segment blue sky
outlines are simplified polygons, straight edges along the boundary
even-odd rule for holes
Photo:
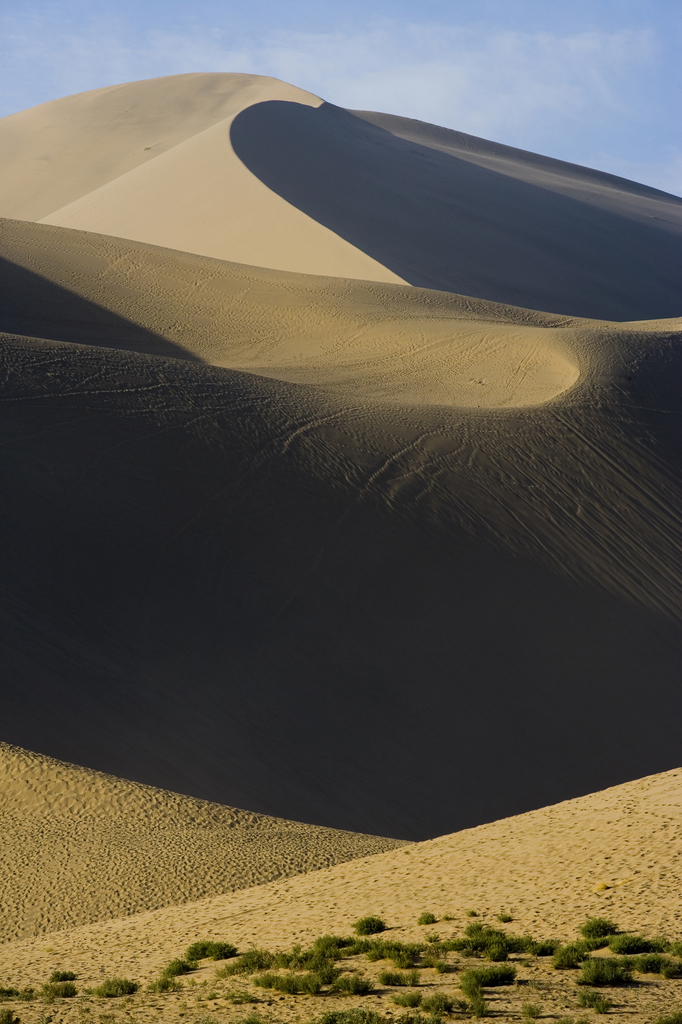
[[[119,82],[193,71],[238,71],[273,75],[310,90],[341,106],[402,114],[629,177],[682,195],[682,0],[395,0],[223,0],[115,0],[5,0],[1,15],[0,116],[58,97]]]

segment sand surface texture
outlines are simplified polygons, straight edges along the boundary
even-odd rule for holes
[[[682,882],[681,840],[682,771],[675,770],[509,819],[248,890],[9,944],[0,947],[0,976],[13,986],[39,985],[52,970],[69,968],[78,972],[80,985],[97,984],[106,973],[148,981],[197,938],[229,939],[242,950],[253,945],[282,950],[325,933],[348,934],[355,920],[368,912],[383,915],[391,927],[386,936],[415,941],[434,931],[442,937],[463,933],[469,909],[477,910],[480,920],[513,933],[572,940],[587,916],[605,916],[633,933],[681,938],[682,918],[678,896]],[[545,959],[512,958],[528,988],[488,989],[489,1004],[505,1020],[520,1020],[523,1002],[541,1003],[545,1017],[577,1016],[575,973],[553,971]],[[194,1020],[210,1012],[211,1020],[241,1019],[249,1009],[205,996],[235,985],[212,982],[217,964],[206,964],[180,995],[135,997],[125,1011],[139,1019]],[[682,982],[644,974],[634,989],[607,990],[617,1005],[611,1016],[638,1024],[649,1024],[656,1014],[682,1006]],[[334,1005],[360,1004],[400,1012],[390,1003],[391,990],[381,987],[368,999],[276,998],[274,1010],[258,1007],[269,1020],[308,1020]],[[423,970],[420,979],[426,993],[434,989],[458,994],[456,975]],[[417,926],[416,919],[423,910],[431,910],[440,920],[427,928]],[[354,964],[374,978],[387,964]],[[501,927],[495,916],[504,910],[514,921]],[[259,989],[251,990],[265,1000],[274,998]],[[455,954],[453,966],[459,973],[463,964]],[[76,1007],[59,1009],[76,1017]],[[236,987],[249,988],[237,978]]]
[[[426,838],[671,766],[678,759],[680,608],[679,319],[629,324],[578,320],[400,285],[355,282],[251,268],[47,225],[5,220],[2,228],[4,361],[3,446],[7,499],[3,508],[2,597],[6,741],[120,776],[281,817],[399,838]]]
[[[126,84],[57,100],[0,120],[0,215],[104,233],[256,266],[349,278],[410,283],[557,313],[624,320],[679,315],[679,278],[682,267],[682,199],[626,180],[408,119],[340,109],[309,93],[273,79],[231,74],[193,74]]]
[[[398,118],[342,111],[280,82],[248,76],[188,75],[70,97],[6,119],[9,196],[0,230],[2,381],[0,448],[4,486],[0,526],[0,662],[4,684],[3,738],[10,743],[125,778],[268,815],[377,835],[421,840],[668,769],[679,762],[682,526],[680,515],[680,200],[633,183]],[[285,259],[229,246],[238,238],[280,246]],[[226,248],[186,252],[210,235]]]
[[[268,817],[143,786],[61,762],[0,743],[0,883],[3,907],[1,941],[131,914],[256,885],[278,878],[330,866],[340,861],[379,852],[401,845],[392,840],[343,832]]]

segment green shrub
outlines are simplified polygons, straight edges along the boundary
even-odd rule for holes
[[[588,952],[584,943],[576,942],[559,947],[554,953],[552,959],[552,966],[556,969],[560,970],[577,968],[586,959]]]
[[[505,960],[510,952],[524,952],[529,939],[517,937],[478,922],[473,922],[465,928],[465,938],[450,940],[442,945],[447,948],[458,950],[467,955],[483,954],[490,959],[499,960]]]
[[[619,954],[635,954],[652,952],[651,943],[641,936],[626,934],[610,935],[608,945],[612,952]]]
[[[588,919],[581,928],[580,931],[584,938],[589,939],[608,937],[614,935],[618,930],[618,926],[608,919],[599,917],[594,917]]]
[[[466,916],[471,917],[478,917],[478,912],[475,910],[471,909],[466,912]]]
[[[513,921],[513,916],[507,913],[503,912],[497,915],[497,920],[503,923],[509,923]]]
[[[0,987],[0,998],[19,998],[19,990],[11,987]]]
[[[112,978],[106,980],[99,986],[94,989],[94,994],[100,997],[105,998],[119,997],[133,994],[139,990],[139,984],[128,979],[124,978]]]
[[[490,1014],[489,1008],[487,1003],[481,992],[471,995],[468,1009],[475,1018],[481,1018],[488,1017]]]
[[[402,972],[394,971],[384,971],[379,974],[378,979],[381,984],[387,986],[417,986],[419,983],[419,973],[415,970]]]
[[[578,998],[578,1004],[582,1007],[588,1007],[593,1009],[598,1014],[606,1014],[613,1005],[613,1003],[601,993],[587,990],[579,993]]]
[[[610,986],[630,983],[632,979],[632,963],[626,959],[618,960],[614,958],[591,958],[583,962],[580,977],[576,979],[578,985]]]
[[[636,957],[631,960],[632,967],[640,973],[659,974],[666,978],[678,977],[682,970],[682,966],[679,962],[659,953],[648,953]]]
[[[662,1017],[658,1018],[653,1024],[682,1024],[682,1010],[669,1015]]]
[[[316,938],[313,943],[311,948],[314,953],[322,955],[326,958],[335,960],[340,958],[343,954],[342,953],[346,948],[354,945],[358,941],[354,938],[337,936],[330,934]]]
[[[317,973],[310,973],[299,975],[290,973],[282,975],[270,973],[254,978],[253,984],[261,987],[274,989],[285,993],[294,995],[299,993],[318,994],[322,987],[322,983]]]
[[[429,996],[423,997],[421,1005],[423,1009],[435,1016],[452,1013],[454,1006],[454,999],[441,992],[437,992]]]
[[[666,948],[665,951],[669,951],[675,956],[682,957],[682,941],[675,941],[675,942],[666,944]]]
[[[197,969],[197,963],[194,961],[189,961],[182,959],[174,959],[163,969],[162,973],[164,976],[172,978],[187,974]]]
[[[54,983],[71,981],[72,982],[77,980],[77,975],[71,971],[54,971],[49,979],[49,983]]]
[[[464,979],[473,979],[482,987],[488,986],[509,985],[513,984],[516,976],[516,969],[508,965],[496,967],[478,968],[467,971],[461,976],[462,988],[464,991]]]
[[[227,942],[207,940],[201,940],[192,944],[186,952],[185,957],[186,961],[194,962],[206,959],[211,959],[215,961],[229,959],[237,955],[237,950],[235,946]]]
[[[369,978],[356,974],[345,975],[337,979],[333,986],[334,990],[344,993],[363,996],[369,994],[374,988],[374,984]]]
[[[418,925],[430,925],[436,923],[438,919],[432,912],[423,912],[419,917],[417,921]]]
[[[418,992],[408,992],[395,995],[392,997],[392,1001],[397,1005],[410,1008],[415,1008],[420,1005],[422,998],[422,993]]]
[[[364,941],[362,950],[371,962],[378,961],[384,959],[390,959],[396,967],[403,969],[414,967],[420,952],[425,948],[422,943],[403,943],[397,940],[389,940],[375,939]]]
[[[182,989],[182,984],[177,981],[175,977],[161,975],[161,977],[151,982],[148,986],[148,990],[155,993],[172,992],[178,991]]]
[[[46,999],[63,998],[70,998],[77,995],[77,989],[75,985],[72,981],[64,981],[45,984],[42,988],[41,993]]]
[[[361,1007],[358,1007],[346,1010],[336,1010],[328,1011],[321,1015],[313,1024],[385,1024],[384,1018],[373,1010],[367,1009]]]
[[[524,938],[524,951],[535,956],[553,956],[555,952],[559,949],[561,945],[560,941],[555,939],[541,940],[537,941],[528,936]]]
[[[217,972],[217,977],[228,977],[237,974],[252,974],[272,967],[275,960],[275,955],[266,950],[255,948],[245,952],[238,957],[233,963],[227,964]]]
[[[386,923],[380,918],[376,916],[367,916],[357,920],[353,926],[357,934],[363,936],[373,935],[385,931],[387,927]]]
[[[12,1010],[6,1008],[4,1009],[0,1009],[0,1024],[21,1024],[20,1017],[15,1014]]]
[[[525,1019],[536,1019],[540,1017],[542,1013],[542,1008],[539,1004],[533,1003],[527,1003],[522,1006],[522,1013]]]

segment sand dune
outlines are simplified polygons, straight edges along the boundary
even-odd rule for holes
[[[0,851],[0,883],[3,895],[2,941],[133,914],[145,910],[182,903],[329,866],[354,857],[362,857],[401,845],[393,840],[304,825],[202,801],[129,782],[64,763],[0,743],[0,827],[4,839]]]
[[[138,781],[286,818],[405,838],[440,834],[669,767],[679,760],[680,529],[679,464],[679,321],[622,324],[571,319],[405,286],[318,278],[250,268],[51,226],[6,221],[3,226],[5,399],[3,403],[6,493],[3,562],[4,738],[9,742]]]
[[[283,82],[249,75],[184,75],[108,88],[48,103],[0,121],[4,192],[1,215],[108,234],[237,262],[276,269],[385,282],[404,282],[562,314],[623,320],[681,316],[679,281],[682,264],[682,199],[619,178],[406,119],[379,114],[345,111]]]
[[[495,916],[502,910],[513,913],[513,923],[504,926],[510,932],[571,940],[587,916],[604,915],[634,933],[680,937],[679,890],[682,883],[679,815],[682,775],[680,769],[459,833],[335,866],[329,869],[193,903],[57,933],[0,947],[0,976],[14,986],[39,985],[55,967],[76,969],[82,984],[95,983],[106,973],[150,981],[170,959],[181,954],[196,937],[227,938],[243,949],[255,945],[281,950],[325,933],[347,934],[357,917],[368,912],[383,914],[391,927],[389,937],[414,941],[435,930],[443,937],[464,932],[467,911],[475,908],[481,921],[500,927]],[[520,1019],[523,1002],[541,1002],[546,1016],[576,1015],[575,972],[553,972],[546,961],[516,960],[520,977],[534,986],[490,991],[491,1006],[510,1020]],[[608,992],[619,1004],[612,1016],[642,1024],[679,1005],[682,983],[645,976],[634,990]],[[208,965],[196,976],[200,986],[172,997],[136,996],[135,1019],[177,1019],[177,1012],[206,1012],[206,982],[213,978],[215,965]],[[278,1002],[276,1020],[311,1019],[333,1003],[333,996],[323,1000]],[[421,984],[457,993],[458,975],[422,970]],[[216,998],[210,1007],[212,1020],[232,1019],[247,1011]],[[424,909],[453,918],[424,929],[415,920]],[[390,1009],[391,991],[381,987],[371,1001],[373,1009]],[[362,964],[363,970],[375,976],[385,964]],[[223,984],[209,986],[222,994]]]

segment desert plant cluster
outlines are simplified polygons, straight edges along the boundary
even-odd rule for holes
[[[44,1024],[55,1019],[49,1009],[27,1016],[34,1007],[60,1007],[80,996],[92,1000],[113,1000],[127,997],[126,1012],[129,1018],[132,997],[176,995],[180,1000],[180,1018],[187,1016],[187,998],[224,1007],[260,1004],[237,1018],[240,1024],[278,1024],[270,1009],[275,998],[318,997],[335,1005],[317,1012],[306,1004],[306,1019],[312,1024],[443,1024],[446,1019],[495,1017],[508,1020],[552,1019],[557,1024],[588,1024],[592,1014],[618,1014],[617,992],[636,990],[642,976],[653,975],[663,982],[682,978],[682,942],[631,934],[605,918],[589,918],[580,930],[580,937],[569,943],[516,935],[477,919],[465,925],[462,934],[443,938],[431,931],[420,941],[407,942],[391,936],[388,923],[373,915],[356,921],[353,935],[321,935],[307,949],[297,944],[287,951],[252,948],[241,951],[229,941],[197,940],[171,961],[146,986],[124,977],[105,977],[97,987],[80,986],[76,970],[55,970],[39,988],[0,987],[0,1024]],[[521,977],[519,972],[541,958],[557,976],[571,977],[573,1004],[578,1015],[558,1017],[534,997],[543,994],[543,984]],[[682,1009],[672,1005],[678,992],[670,990],[671,1012],[651,1019],[651,1024],[682,1024]],[[217,964],[210,982],[197,987],[194,976],[212,963]],[[493,993],[504,990],[515,997],[503,1010],[494,1007]],[[438,924],[435,914],[425,912],[417,919],[420,927]],[[367,1005],[364,997],[383,997],[380,1009]],[[219,1024],[217,1019],[205,1014],[195,1024]],[[98,1020],[115,1022],[113,1015],[104,1013]],[[81,1010],[80,1020],[86,1020],[88,1011]],[[512,917],[501,913],[496,920]]]

